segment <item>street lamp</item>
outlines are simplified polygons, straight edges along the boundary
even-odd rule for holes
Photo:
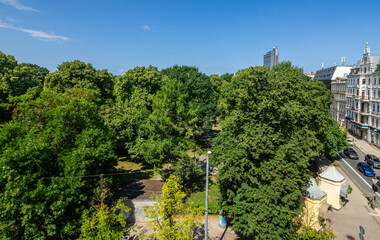
[[[208,191],[209,173],[209,155],[213,152],[209,151],[207,152],[206,169],[206,191],[205,214],[205,240],[208,240]]]

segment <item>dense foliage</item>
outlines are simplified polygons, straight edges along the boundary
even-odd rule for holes
[[[175,65],[174,67],[168,68],[162,70],[162,73],[167,76],[171,79],[176,79],[183,83],[185,92],[187,96],[185,100],[189,102],[192,106],[192,107],[197,109],[197,126],[200,127],[204,126],[208,128],[214,123],[217,116],[216,102],[214,102],[214,87],[209,78],[206,74],[199,72],[198,68],[194,67],[186,66],[181,66]]]
[[[330,154],[337,153],[344,144],[344,137],[337,123],[332,121],[328,110],[331,94],[319,81],[308,79],[300,70],[285,63],[269,71],[264,67],[253,67],[238,71],[227,88],[223,92],[223,96],[220,102],[221,112],[220,118],[223,131],[215,141],[216,150],[214,156],[221,165],[218,176],[218,181],[223,198],[221,202],[224,210],[233,218],[233,228],[244,235],[260,239],[291,239],[293,231],[292,226],[292,220],[299,215],[302,206],[300,200],[302,186],[309,178],[308,166],[311,161],[325,153]],[[331,141],[338,141],[333,145]]]
[[[13,109],[13,106],[9,104],[9,97],[14,97],[19,96],[27,92],[28,88],[37,87],[37,86],[42,87],[43,81],[43,76],[47,74],[48,70],[40,67],[36,65],[26,64],[18,64],[18,63],[13,56],[7,55],[0,51],[0,123],[11,120],[11,113]]]
[[[91,240],[119,240],[128,234],[131,229],[127,227],[126,216],[125,216],[131,209],[123,203],[120,198],[117,203],[114,207],[107,206],[106,201],[108,197],[109,193],[109,189],[106,185],[106,179],[101,179],[99,188],[95,192],[93,201],[92,202],[92,206],[94,211],[88,210],[82,215],[83,222],[81,228],[81,234],[79,239],[84,240],[86,239]]]
[[[19,64],[14,57],[0,52],[0,175],[0,235],[5,239],[72,239],[80,236],[85,239],[104,238],[108,235],[117,238],[122,235],[118,230],[123,221],[115,205],[101,203],[92,210],[90,202],[99,184],[99,178],[94,176],[116,172],[117,158],[155,167],[167,181],[156,213],[147,211],[153,216],[160,219],[165,226],[162,230],[156,229],[162,238],[180,235],[189,236],[196,222],[191,220],[193,212],[182,201],[185,195],[193,191],[204,190],[202,164],[195,154],[196,149],[204,152],[212,147],[214,161],[220,164],[218,182],[223,199],[220,203],[223,208],[233,219],[234,229],[246,236],[262,239],[288,239],[294,235],[292,221],[302,207],[299,198],[303,184],[308,180],[310,162],[323,155],[334,156],[345,144],[345,136],[328,112],[331,94],[321,83],[310,79],[288,63],[283,64],[270,71],[263,67],[253,67],[241,70],[235,74],[213,75],[208,76],[194,67],[176,65],[159,71],[157,67],[136,67],[119,76],[114,76],[106,70],[95,69],[91,64],[76,60],[60,64],[52,74],[47,69],[34,64],[24,63]],[[179,230],[178,216],[187,227]],[[117,180],[110,182],[110,189],[117,189]],[[217,125],[223,130],[218,133],[210,127]]]
[[[7,239],[18,239],[71,238],[79,233],[80,219],[82,213],[88,206],[88,200],[92,195],[97,183],[94,178],[73,177],[113,172],[116,162],[111,135],[98,113],[96,104],[91,101],[91,95],[81,90],[70,91],[63,94],[50,91],[43,91],[40,96],[36,97],[35,89],[31,89],[27,94],[14,99],[16,106],[16,114],[12,120],[4,124],[0,129],[0,169],[2,177],[0,181],[0,234]]]
[[[150,220],[148,222],[149,233],[141,233],[139,237],[142,239],[155,239],[159,240],[178,239],[188,240],[193,239],[193,230],[200,225],[200,214],[191,207],[191,203],[186,203],[183,201],[186,194],[182,191],[182,187],[178,182],[175,176],[170,176],[164,185],[162,191],[162,195],[156,197],[157,202],[155,203],[153,207],[146,207],[144,211],[146,215]]]
[[[57,67],[57,71],[47,75],[43,86],[47,89],[53,90],[57,92],[64,92],[68,89],[73,88],[79,88],[91,90],[98,92],[103,100],[112,97],[113,85],[113,76],[105,70],[98,70],[93,67],[90,63],[85,63],[78,60],[76,60],[69,62],[64,62]]]

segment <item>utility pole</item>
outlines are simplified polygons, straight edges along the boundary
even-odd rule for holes
[[[207,152],[206,169],[206,188],[205,211],[205,240],[208,240],[208,192],[209,174],[209,156],[211,153],[211,151],[209,151]]]

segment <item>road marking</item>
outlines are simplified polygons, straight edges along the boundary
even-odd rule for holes
[[[357,171],[354,171],[356,170],[349,165],[351,164],[348,164],[345,160],[340,154],[340,152],[338,155],[341,159],[342,160],[346,163],[347,166],[350,167],[353,171],[354,172],[358,175],[356,176],[360,176],[358,177],[363,180],[366,185],[372,190],[372,186],[365,180],[363,179],[361,175],[359,175]],[[376,192],[376,194],[380,197],[379,193]]]
[[[380,217],[380,215],[379,214],[369,213],[368,214],[376,217]]]

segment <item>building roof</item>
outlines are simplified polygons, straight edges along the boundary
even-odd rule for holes
[[[340,174],[335,167],[336,166],[329,166],[325,171],[318,175],[322,178],[324,178],[332,181],[339,182],[345,179],[345,177]]]
[[[345,77],[349,74],[352,67],[353,66],[334,66],[332,67],[324,68],[316,71],[314,79],[318,79],[323,81],[326,80],[333,80],[337,78],[338,77]]]
[[[380,65],[380,55],[371,55],[370,57],[372,61],[373,66],[376,70],[376,67],[379,63]],[[353,69],[358,68],[360,68],[360,64],[362,60],[358,60],[353,66]]]
[[[323,198],[326,194],[318,187],[314,178],[310,178],[310,180],[307,184],[306,186],[308,187],[306,191],[304,193],[305,196],[313,200],[319,200]]]

